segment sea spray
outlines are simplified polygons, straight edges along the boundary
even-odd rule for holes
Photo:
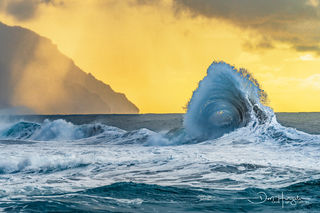
[[[195,138],[208,139],[220,138],[223,134],[231,132],[238,128],[246,126],[253,121],[264,123],[267,118],[267,107],[262,104],[266,101],[267,95],[260,88],[256,80],[244,69],[237,70],[236,68],[223,62],[215,62],[207,69],[207,75],[199,84],[198,88],[195,90],[189,103],[187,112],[184,118],[184,127],[187,133]]]
[[[132,130],[128,131],[98,123],[102,120],[95,115],[78,116],[77,120],[80,126],[63,120],[46,120],[41,123],[22,121],[15,123],[3,120],[0,124],[0,187],[0,211],[17,212],[38,212],[48,210],[56,212],[74,211],[103,212],[247,212],[292,212],[320,212],[320,172],[319,167],[320,139],[319,135],[311,135],[280,125],[271,109],[263,105],[265,95],[251,76],[243,70],[238,70],[224,63],[215,63],[208,69],[208,75],[201,81],[190,102],[184,122],[184,127],[173,129],[167,132],[153,132],[144,128],[132,128],[132,123],[128,122],[129,115],[117,116],[118,121]],[[176,115],[161,116],[165,122],[159,122],[154,115],[145,115],[144,119],[138,118],[137,122],[153,121],[152,125],[162,127],[177,119]],[[300,116],[294,115],[296,123],[305,124]],[[281,195],[280,203],[272,202]],[[105,122],[110,118],[105,114]],[[87,123],[93,118],[94,122]]]

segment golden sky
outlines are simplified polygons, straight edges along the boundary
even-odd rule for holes
[[[0,20],[6,24],[26,27],[52,40],[58,47],[60,51],[71,58],[83,71],[91,73],[97,78],[110,85],[115,91],[123,93],[140,108],[141,113],[161,113],[184,112],[184,107],[201,79],[205,76],[207,67],[215,60],[222,61],[248,69],[260,83],[269,96],[270,105],[276,111],[320,111],[320,26],[320,8],[318,0],[272,0],[268,1],[248,0],[239,1],[235,0],[80,0],[0,0]]]

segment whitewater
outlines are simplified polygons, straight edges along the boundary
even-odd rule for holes
[[[0,117],[0,210],[11,212],[155,212],[278,212],[286,211],[301,212],[320,212],[320,136],[279,125],[276,114],[266,105],[268,97],[250,73],[243,69],[238,69],[223,62],[215,62],[207,69],[207,76],[201,81],[191,97],[181,126],[174,128],[164,128],[168,125],[165,121],[158,124],[154,121],[153,126],[159,126],[158,131],[145,128],[131,128],[125,129],[101,123],[97,120],[89,123],[77,124],[61,119],[46,119],[40,122],[31,121],[27,119],[12,120],[4,116]],[[126,116],[118,116],[118,120],[125,120]]]

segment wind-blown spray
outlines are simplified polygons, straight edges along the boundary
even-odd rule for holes
[[[246,126],[252,121],[256,121],[263,124],[267,118],[266,111],[268,108],[261,103],[266,101],[266,95],[263,90],[261,90],[256,80],[244,69],[237,70],[234,67],[223,62],[215,62],[207,69],[207,76],[200,82],[198,87],[194,92],[192,97],[188,105],[188,109],[184,119],[184,126],[187,133],[194,137],[202,139],[210,139],[217,138],[238,128]]]

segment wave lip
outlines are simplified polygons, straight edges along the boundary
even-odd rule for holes
[[[188,134],[194,137],[204,139],[212,139],[220,137],[225,134],[233,131],[238,128],[246,126],[252,121],[255,120],[262,124],[268,117],[265,108],[261,102],[265,101],[267,97],[263,90],[260,89],[256,80],[244,69],[237,70],[232,66],[223,62],[213,62],[207,71],[207,76],[200,82],[198,87],[194,92],[192,97],[188,105],[188,109],[184,119],[184,126]]]

